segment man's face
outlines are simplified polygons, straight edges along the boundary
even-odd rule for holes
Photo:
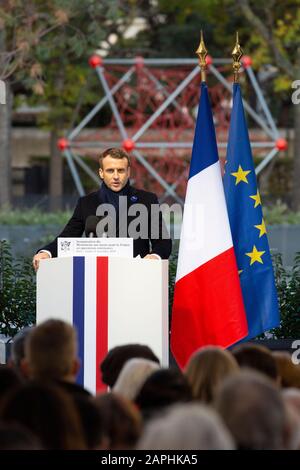
[[[130,174],[130,167],[128,166],[128,162],[126,158],[119,159],[113,158],[108,155],[102,160],[102,164],[103,168],[100,168],[99,171],[100,178],[103,180],[107,187],[116,192],[120,191],[126,184],[129,178]]]

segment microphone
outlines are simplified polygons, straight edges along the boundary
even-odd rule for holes
[[[93,237],[97,237],[97,233],[96,231],[97,225],[101,219],[102,218],[94,215],[91,215],[87,217],[85,225],[85,231],[86,237],[93,238]]]

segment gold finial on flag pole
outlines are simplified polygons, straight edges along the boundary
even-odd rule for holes
[[[237,83],[239,82],[239,70],[241,66],[241,64],[240,60],[243,54],[243,51],[239,43],[239,39],[238,32],[236,32],[236,43],[232,52],[233,62],[234,78],[234,82]]]
[[[207,48],[206,50],[205,44],[203,38],[203,33],[201,29],[201,34],[200,43],[198,48],[196,51],[197,56],[198,54],[199,60],[199,64],[201,71],[201,81],[204,82],[206,81],[206,70],[207,66],[206,61],[206,57],[208,53]]]

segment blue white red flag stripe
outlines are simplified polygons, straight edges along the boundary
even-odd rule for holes
[[[97,298],[96,307],[97,311],[96,316],[97,320],[96,329],[96,363],[100,364],[103,359],[106,355],[108,351],[108,257],[97,257]],[[100,372],[98,372],[96,378],[96,389],[98,392],[107,388],[101,381]]]
[[[78,348],[78,354],[81,361],[81,367],[78,374],[77,379],[77,384],[84,385],[84,346],[85,348],[84,339],[84,298],[85,286],[84,275],[85,271],[84,266],[84,257],[74,257],[73,260],[73,324],[76,328],[77,332]]]

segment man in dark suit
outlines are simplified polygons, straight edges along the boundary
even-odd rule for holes
[[[57,256],[57,238],[62,237],[81,237],[84,231],[87,218],[92,215],[96,215],[103,204],[107,204],[115,210],[115,236],[132,236],[131,226],[135,218],[133,215],[137,207],[145,209],[142,214],[147,214],[141,222],[140,231],[136,230],[133,237],[134,257],[139,256],[150,259],[168,259],[171,252],[172,244],[159,210],[151,212],[151,208],[159,208],[157,196],[153,193],[134,188],[129,184],[130,170],[130,160],[128,155],[123,149],[112,148],[103,152],[99,159],[99,176],[103,182],[99,190],[79,199],[72,217],[58,237],[49,244],[40,249],[33,259],[34,269],[38,269],[40,260]],[[123,196],[122,200],[126,202],[126,213],[120,212],[120,204],[121,196]],[[125,235],[120,229],[122,221],[125,217]],[[154,221],[154,212],[157,216]]]

